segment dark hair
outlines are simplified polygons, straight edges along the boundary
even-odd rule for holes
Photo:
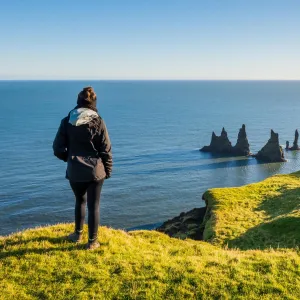
[[[84,89],[78,94],[77,102],[77,106],[80,107],[85,107],[93,109],[96,109],[96,102],[97,98],[96,93],[95,93],[93,88],[89,86],[89,87],[82,88]]]

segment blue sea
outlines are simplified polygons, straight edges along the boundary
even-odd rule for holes
[[[77,94],[84,86],[92,85],[98,96],[98,106],[99,112],[107,124],[113,147],[114,170],[111,178],[105,182],[101,199],[101,224],[115,228],[129,228],[143,225],[160,223],[194,207],[201,207],[205,205],[201,199],[203,192],[210,188],[217,187],[239,186],[258,181],[277,173],[289,173],[300,169],[300,151],[285,153],[288,162],[282,163],[258,164],[254,158],[236,157],[214,157],[207,153],[199,153],[199,148],[210,143],[212,130],[219,135],[223,126],[227,131],[232,144],[236,143],[237,135],[241,125],[245,124],[252,153],[257,152],[269,139],[271,129],[279,133],[280,143],[284,146],[286,140],[293,142],[295,128],[300,129],[300,81],[283,81],[0,81],[1,108],[0,113],[0,154],[1,158],[0,173],[0,235],[4,235],[30,227],[73,221],[74,209],[74,197],[65,176],[66,164],[53,157],[52,144],[61,119],[76,105]]]

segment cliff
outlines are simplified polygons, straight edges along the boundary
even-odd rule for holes
[[[260,182],[236,188],[222,188],[209,190],[202,196],[205,201],[206,207],[201,209],[194,209],[186,213],[182,213],[178,216],[166,222],[157,229],[173,237],[182,238],[190,238],[198,240],[204,240],[216,245],[242,249],[292,248],[300,245],[300,208],[299,204],[300,190],[300,172],[287,175],[276,175]],[[195,235],[196,231],[202,234]]]
[[[207,206],[207,213],[205,219],[205,229],[203,234],[204,240],[219,246],[225,246],[231,248],[247,249],[294,248],[300,245],[300,208],[299,204],[300,190],[300,172],[296,172],[288,175],[276,175],[266,179],[264,181],[240,187],[232,188],[209,189],[203,196]]]

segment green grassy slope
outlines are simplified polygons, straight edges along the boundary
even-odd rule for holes
[[[261,182],[252,184],[237,188],[233,188],[213,189],[206,192],[204,196],[207,201],[208,207],[208,212],[206,225],[204,235],[205,240],[209,241],[216,245],[227,245],[231,248],[250,249],[283,248],[294,248],[300,245],[300,172],[287,175],[277,175],[269,178]]]
[[[16,297],[20,299],[94,299],[143,299],[189,299],[193,298],[204,299],[262,299],[300,299],[300,261],[299,252],[290,249],[279,251],[252,251],[224,250],[204,242],[176,240],[160,233],[143,231],[127,233],[102,227],[101,232],[102,248],[95,251],[85,251],[83,245],[77,245],[67,242],[64,238],[72,229],[72,225],[59,225],[50,227],[27,231],[5,238],[1,238],[0,269],[0,299],[12,299]]]
[[[66,241],[65,236],[73,230],[71,223],[29,230],[6,237],[0,237],[0,299],[186,299],[300,299],[299,206],[298,190],[300,186],[300,172],[295,174],[275,176],[262,182],[239,188],[209,190],[205,196],[210,207],[204,235],[211,243],[175,239],[161,233],[150,231],[139,231],[127,233],[123,231],[100,227],[101,248],[94,251],[84,251],[84,243],[76,245]],[[261,250],[244,250],[256,248]]]

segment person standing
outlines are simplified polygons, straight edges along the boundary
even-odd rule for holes
[[[67,162],[66,178],[68,179],[76,199],[75,206],[75,231],[68,236],[68,239],[74,242],[81,242],[83,234],[83,227],[85,219],[86,203],[88,208],[88,240],[87,249],[95,249],[99,247],[98,236],[98,231],[100,215],[100,196],[104,180],[110,178],[112,170],[112,159],[111,144],[107,129],[104,121],[99,115],[96,107],[97,97],[92,87],[85,87],[78,95],[76,107],[70,111],[67,117],[63,118],[61,122],[53,143],[53,147],[54,155],[61,160]]]

